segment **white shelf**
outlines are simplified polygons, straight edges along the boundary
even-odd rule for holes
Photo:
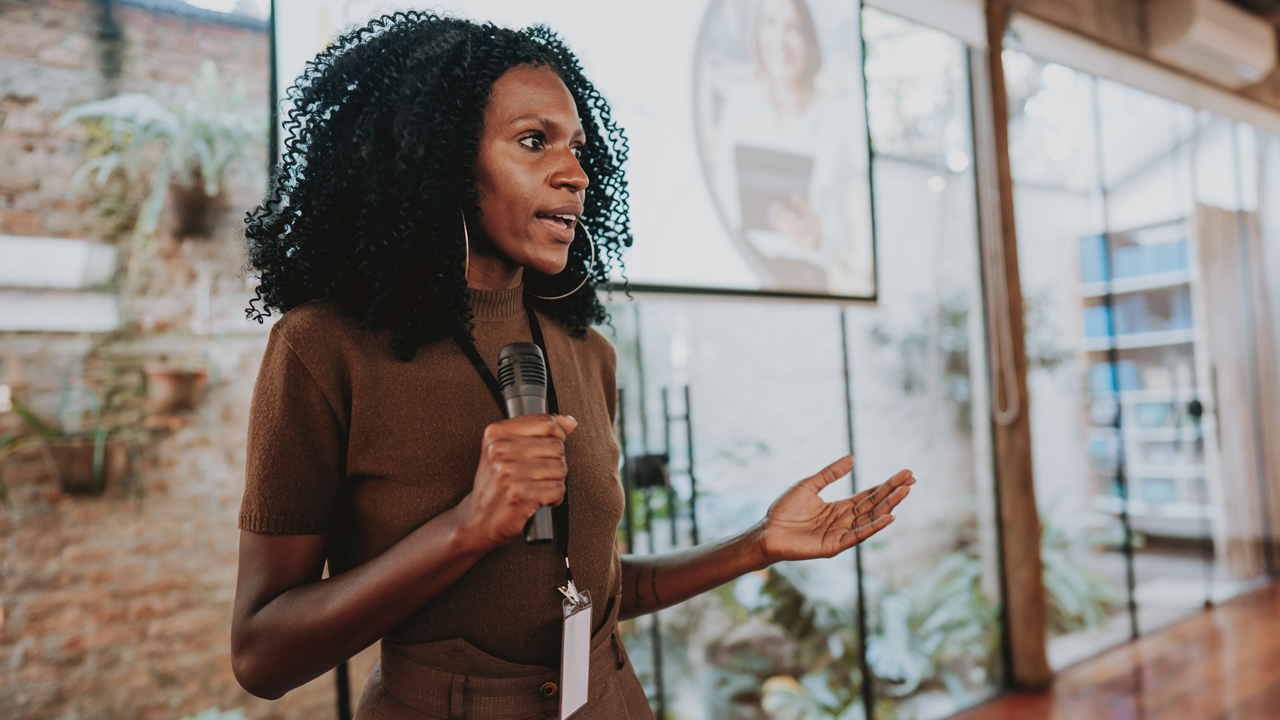
[[[1178,480],[1199,479],[1204,477],[1204,464],[1194,463],[1160,464],[1150,464],[1131,462],[1126,466],[1126,474],[1129,480],[1160,479]]]
[[[1212,539],[1212,509],[1206,504],[1185,502],[1153,503],[1137,500],[1128,500],[1129,525],[1134,531],[1150,535],[1199,539]],[[1115,496],[1094,496],[1093,503],[1095,511],[1118,516],[1126,502]]]
[[[1116,278],[1111,281],[1111,294],[1119,294],[1174,287],[1190,284],[1191,274],[1190,270],[1181,270],[1122,278]],[[1107,283],[1103,281],[1081,283],[1081,297],[1086,298],[1104,297],[1107,293]]]
[[[1192,400],[1207,396],[1207,394],[1193,388],[1184,388],[1176,391],[1169,389],[1132,390],[1121,391],[1120,396],[1121,402],[1125,404],[1160,402],[1168,403],[1173,402],[1188,402]],[[1099,393],[1092,396],[1096,399],[1110,399],[1114,393]]]
[[[73,332],[109,332],[120,326],[119,298],[116,294],[98,292],[0,288],[0,331]]]
[[[1095,511],[1113,515],[1126,514],[1134,531],[1155,536],[1201,539],[1211,538],[1213,507],[1198,501],[1204,498],[1206,474],[1203,456],[1198,451],[1206,437],[1204,425],[1190,424],[1186,415],[1190,401],[1206,402],[1212,396],[1186,375],[1182,366],[1197,364],[1196,344],[1203,340],[1199,327],[1085,337],[1082,341],[1090,363],[1106,360],[1108,351],[1143,351],[1127,355],[1143,370],[1142,377],[1161,389],[1141,389],[1087,394],[1086,417],[1104,419],[1111,410],[1118,410],[1121,427],[1107,425],[1089,426],[1086,432],[1094,450],[1108,449],[1114,454],[1119,443],[1126,443],[1125,462],[1118,469],[1115,463],[1095,464],[1090,457],[1094,486],[1114,490],[1115,472],[1122,469],[1129,500],[1105,494],[1093,496],[1090,504]],[[1118,296],[1108,319],[1110,329],[1120,328],[1116,307],[1149,298],[1159,307],[1170,294],[1186,299],[1199,275],[1194,267],[1078,284],[1078,292],[1088,313],[1100,313],[1104,298]],[[1183,221],[1124,233],[1144,243],[1187,241]],[[1188,317],[1163,324],[1155,319],[1131,324],[1133,328],[1190,325]],[[1159,373],[1147,377],[1145,365],[1151,363],[1169,365],[1162,384]],[[1150,421],[1167,420],[1176,426],[1139,426],[1138,421]],[[1205,406],[1205,421],[1212,421],[1212,410]],[[1087,320],[1101,319],[1088,314]]]
[[[13,288],[79,290],[105,285],[116,275],[118,249],[112,244],[72,239],[0,235],[0,288]]]
[[[1159,347],[1194,343],[1194,329],[1186,329],[1117,335],[1114,339],[1114,347],[1118,350]],[[1086,350],[1092,352],[1111,350],[1113,346],[1112,338],[1104,336],[1100,337],[1089,337],[1085,339]]]
[[[1123,434],[1125,441],[1146,442],[1192,442],[1202,437],[1203,431],[1192,428],[1179,428],[1169,427],[1151,428],[1125,427]],[[1114,427],[1100,426],[1095,426],[1090,429],[1096,434],[1114,437],[1116,431]]]
[[[1212,516],[1212,509],[1209,504],[1182,502],[1154,503],[1133,499],[1128,499],[1128,514],[1133,517],[1157,517],[1190,520],[1209,520]],[[1119,497],[1107,495],[1094,496],[1094,507],[1096,511],[1119,515],[1126,502]]]
[[[1140,482],[1146,480],[1168,480],[1180,482],[1205,478],[1203,463],[1151,464],[1130,461],[1126,465],[1126,482]],[[1114,482],[1114,462],[1109,462],[1104,466],[1091,462],[1092,471],[1099,477],[1109,483]]]

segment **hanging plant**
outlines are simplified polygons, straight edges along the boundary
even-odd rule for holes
[[[51,422],[41,418],[13,396],[8,386],[0,384],[0,412],[14,412],[28,429],[5,435],[0,441],[0,465],[7,453],[29,443],[42,443],[46,457],[63,493],[74,494],[100,495],[107,486],[131,476],[134,493],[138,488],[137,478],[138,462],[137,442],[129,438],[127,431],[110,429],[101,422],[98,396],[91,388],[81,387],[78,394],[69,383],[63,389],[58,416],[64,416],[72,398],[79,395],[88,407],[91,423],[87,429],[79,432],[69,430],[60,420]],[[7,488],[0,482],[0,499],[8,505]]]
[[[113,177],[122,176],[128,186],[144,185],[147,193],[138,208],[132,234],[135,241],[144,246],[155,233],[167,198],[172,204],[176,221],[173,232],[176,238],[210,236],[215,215],[223,200],[225,174],[232,164],[260,151],[264,145],[265,123],[261,113],[240,110],[245,90],[240,82],[229,92],[224,93],[215,62],[205,59],[191,101],[170,109],[147,94],[128,93],[80,105],[65,112],[57,121],[60,126],[78,122],[88,128],[97,141],[91,144],[90,159],[74,174],[68,194],[81,193],[90,182],[101,191]]]

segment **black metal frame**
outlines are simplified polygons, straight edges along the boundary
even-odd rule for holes
[[[693,436],[690,387],[685,384],[683,391],[685,404],[683,415],[671,412],[670,387],[661,388],[663,415],[663,446],[661,452],[647,453],[647,439],[641,439],[646,452],[633,456],[628,454],[625,390],[618,390],[618,420],[619,444],[623,448],[622,475],[625,497],[623,528],[629,552],[635,553],[636,531],[634,499],[638,490],[643,497],[644,524],[648,553],[657,553],[654,516],[653,493],[657,490],[664,495],[669,526],[671,548],[681,546],[678,524],[681,499],[670,481],[670,468],[672,425],[679,422],[685,424],[686,466],[676,472],[689,476],[690,491],[687,505],[690,524],[689,544],[695,546],[700,544],[696,510],[697,484],[694,467]],[[663,661],[660,615],[656,612],[650,615],[650,640],[653,659],[655,715],[661,720],[668,717]],[[638,393],[642,419],[646,411],[643,394]]]

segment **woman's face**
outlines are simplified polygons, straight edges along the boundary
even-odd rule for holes
[[[805,72],[807,59],[806,39],[801,18],[792,0],[763,0],[758,10],[756,36],[759,57],[765,72],[770,78],[789,84],[800,84]]]
[[[482,248],[483,254],[492,254],[511,270],[526,268],[551,276],[564,269],[578,220],[582,213],[588,179],[577,159],[585,138],[572,95],[556,73],[548,67],[518,66],[507,70],[492,86],[478,148],[477,184],[482,217],[479,224],[491,247]]]

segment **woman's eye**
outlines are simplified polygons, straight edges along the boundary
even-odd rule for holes
[[[581,145],[570,148],[571,151],[575,157],[580,159],[582,157],[583,149]]]
[[[537,135],[531,135],[520,139],[518,143],[530,149],[542,149],[544,141],[542,137]]]

